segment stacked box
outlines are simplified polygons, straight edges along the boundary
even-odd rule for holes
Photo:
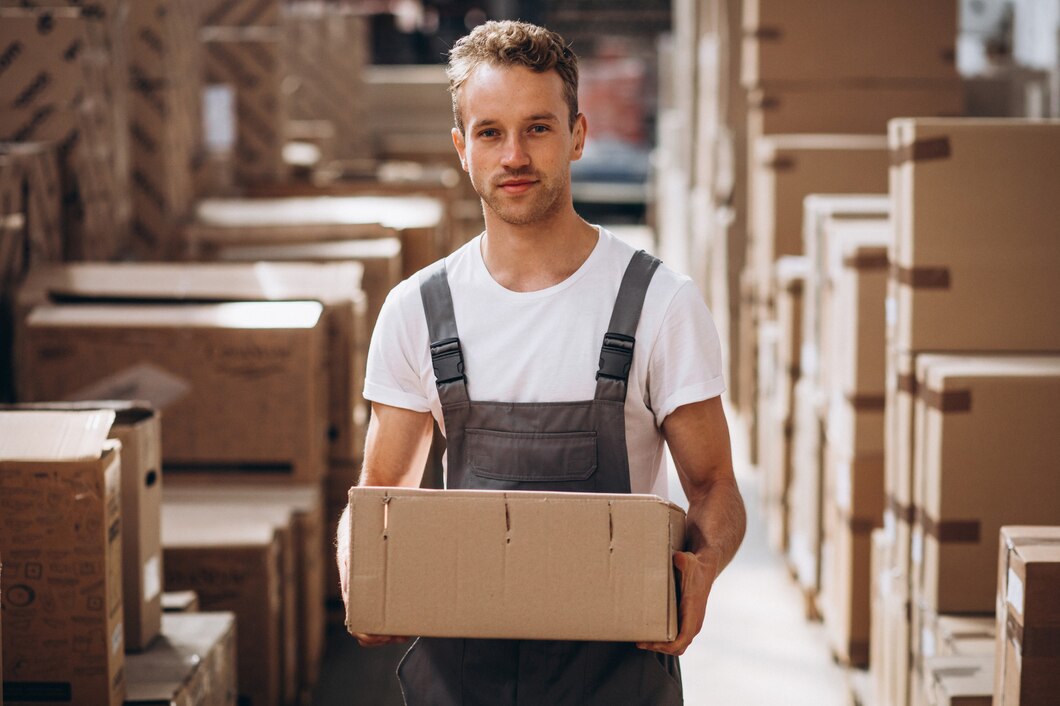
[[[134,403],[107,401],[93,401],[81,403],[44,403],[4,406],[0,410],[33,411],[67,411],[110,410],[116,415],[109,436],[121,443],[121,489],[123,534],[122,559],[125,647],[126,653],[145,650],[159,633],[162,609],[161,603],[162,573],[158,516],[161,499],[161,464],[160,415],[148,407]]]
[[[205,513],[222,512],[229,517],[261,518],[272,514],[279,528],[289,520],[291,529],[295,579],[288,588],[293,588],[293,610],[285,611],[285,631],[294,628],[293,634],[285,634],[285,659],[295,656],[295,663],[290,665],[293,681],[285,682],[303,693],[311,689],[318,675],[324,647],[324,561],[334,562],[324,553],[325,539],[330,547],[334,536],[324,536],[323,497],[320,486],[290,486],[252,487],[211,483],[182,482],[178,480],[166,487],[165,499],[166,505],[182,505],[187,513],[194,507]]]
[[[957,33],[957,7],[953,0],[925,4],[916,0],[879,0],[834,6],[803,0],[750,0],[744,3],[743,82],[748,88],[767,83],[845,82],[850,83],[880,80],[937,80],[955,78],[955,45]]]
[[[164,614],[198,613],[201,610],[197,594],[193,591],[167,591],[162,593],[161,601]]]
[[[991,656],[936,657],[926,660],[923,690],[921,701],[914,701],[915,706],[991,706],[994,677],[993,661]]]
[[[195,221],[186,231],[187,249],[192,257],[211,258],[216,250],[227,246],[297,244],[391,237],[397,234],[401,241],[402,277],[407,278],[442,257],[447,243],[445,204],[437,198],[418,196],[367,195],[336,197],[329,196],[238,199],[207,199],[198,204]]]
[[[205,610],[235,612],[238,628],[236,638],[238,700],[252,705],[281,703],[282,654],[281,649],[281,579],[280,548],[276,528],[266,521],[250,521],[245,518],[232,521],[215,512],[211,522],[203,523],[201,513],[189,519],[181,514],[181,508],[163,504],[162,533],[165,570],[165,585],[171,590],[195,590]]]
[[[880,193],[887,189],[887,141],[883,136],[848,135],[786,135],[761,138],[755,144],[755,158],[751,165],[752,184],[750,265],[757,274],[759,301],[771,302],[772,296],[768,281],[773,261],[780,256],[802,254],[803,199],[812,193]]]
[[[760,443],[760,451],[765,472],[765,497],[771,546],[781,553],[787,551],[788,511],[788,490],[793,473],[792,461],[793,411],[794,388],[801,376],[801,345],[804,286],[809,262],[803,257],[783,257],[776,264],[778,334],[775,373],[776,382],[771,399],[766,401],[766,411],[759,426],[768,430]]]
[[[106,440],[114,415],[108,411],[74,412],[34,412],[0,412],[0,427],[5,430],[0,448],[0,495],[3,499],[3,514],[0,518],[0,553],[4,558],[3,624],[4,692],[8,702],[48,700],[120,706],[125,694],[122,590],[121,443]]]
[[[25,323],[25,357],[17,373],[21,397],[27,400],[144,399],[161,409],[166,419],[164,459],[167,472],[190,472],[220,466],[249,477],[313,480],[323,477],[327,450],[327,410],[324,326],[319,302],[291,301],[206,304],[91,304],[40,306],[33,310]]]
[[[281,52],[281,33],[277,27],[207,27],[200,30],[204,81],[208,86],[225,85],[234,93],[236,133],[234,153],[234,169],[237,182],[246,183],[281,180],[284,171],[282,150],[285,139],[284,123],[285,119],[283,96],[281,86],[284,76]]]
[[[25,243],[19,249],[24,260],[18,263],[17,273],[20,277],[29,267],[62,259],[63,246],[62,201],[63,197],[58,146],[54,143],[13,143],[0,143],[0,163],[11,165],[15,171],[14,177],[25,196]]]
[[[802,377],[794,388],[792,464],[795,469],[788,492],[789,524],[789,546],[786,557],[807,600],[815,600],[820,587],[821,571],[820,553],[822,538],[822,511],[823,425],[817,409],[817,393],[810,381]],[[817,616],[815,602],[809,611],[813,616]]]
[[[367,319],[365,295],[361,290],[362,265],[354,262],[324,264],[270,263],[248,264],[85,264],[39,268],[29,276],[19,294],[19,319],[24,318],[34,306],[53,301],[92,303],[158,303],[316,300],[323,306],[322,321],[326,334],[329,457],[334,460],[354,460],[362,457],[368,410],[362,395],[370,323]],[[386,295],[378,290],[373,295]]]
[[[235,615],[229,612],[170,614],[163,618],[162,633],[164,637],[147,652],[127,656],[126,665],[128,689],[125,705],[150,706],[160,704],[200,704],[204,706],[229,706],[236,701],[236,637],[237,629]]]
[[[286,70],[293,85],[285,96],[289,120],[323,120],[333,124],[336,133],[335,156],[340,159],[368,158],[372,155],[362,77],[367,61],[368,40],[364,17],[348,8],[320,3],[285,4],[282,15],[283,47]]]
[[[994,697],[994,706],[1042,706],[1054,702],[1060,690],[1060,653],[1057,648],[1057,636],[1060,632],[1060,613],[1057,609],[1056,597],[1060,591],[1060,527],[1012,526],[1001,529],[996,619],[996,659]]]
[[[1060,486],[1047,471],[1060,457],[1060,450],[1047,418],[1060,402],[1060,356],[955,356],[923,354],[917,357],[916,456],[914,460],[913,497],[916,516],[911,547],[912,573],[912,635],[921,635],[932,616],[949,613],[988,614],[995,610],[996,587],[994,565],[997,548],[994,542],[1002,525],[1025,523],[1056,524],[1060,519]],[[994,433],[1004,438],[1019,434],[1019,444],[1000,444],[990,441]],[[920,642],[913,639],[914,662],[920,658]]]
[[[123,207],[115,144],[115,105],[107,100],[107,75],[114,70],[97,20],[75,8],[35,9],[0,9],[0,42],[9,67],[0,78],[0,94],[9,97],[0,108],[0,140],[17,142],[49,141],[57,144],[62,177],[64,237],[62,254],[69,259],[99,259],[114,256],[124,244],[128,210]]]

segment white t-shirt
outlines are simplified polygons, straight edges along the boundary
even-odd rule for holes
[[[489,273],[481,256],[480,235],[447,257],[446,266],[465,365],[469,396],[474,401],[527,402],[557,402],[593,399],[602,341],[608,326],[619,286],[634,249],[603,228],[596,247],[577,271],[558,285],[534,292],[514,292],[499,285]],[[626,436],[632,492],[668,496],[660,424],[678,406],[717,397],[724,391],[720,342],[713,319],[691,279],[661,265],[650,283],[638,327],[625,407]],[[371,340],[364,396],[371,401],[416,411],[430,411],[445,432],[429,349],[429,337],[417,275],[399,284],[387,297]]]

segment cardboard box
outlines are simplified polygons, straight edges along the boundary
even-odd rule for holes
[[[909,588],[911,579],[910,546],[915,513],[913,506],[913,475],[915,420],[915,406],[917,387],[915,353],[896,350],[888,345],[884,418],[885,462],[885,495],[884,524],[893,550],[889,569]]]
[[[444,203],[438,199],[424,196],[376,196],[254,198],[250,199],[208,199],[198,203],[195,222],[185,231],[189,253],[195,257],[210,257],[210,250],[228,246],[299,244],[333,241],[376,239],[397,236],[401,239],[402,277],[408,278],[444,255],[442,245],[446,243]]]
[[[206,706],[229,706],[236,701],[236,616],[229,611],[165,616],[162,638],[147,651],[127,657],[128,694],[125,701],[126,706],[165,706],[191,704]]]
[[[291,507],[258,503],[223,502],[201,503],[185,498],[173,499],[172,493],[166,492],[163,503],[163,512],[169,527],[178,522],[212,528],[220,534],[224,531],[225,523],[266,523],[275,530],[278,546],[280,604],[278,617],[279,623],[279,686],[283,704],[296,702],[299,691],[298,666],[300,646],[298,642],[299,592],[300,583],[298,573],[301,568],[302,547],[298,543],[295,534]],[[218,514],[224,517],[223,524],[216,521]]]
[[[452,491],[388,488],[352,488],[350,492],[350,601],[347,614],[348,631],[375,634],[571,640],[671,640],[678,634],[672,552],[684,548],[684,512],[654,496],[522,492]]]
[[[304,262],[321,263],[358,262],[364,269],[362,285],[368,301],[367,327],[369,332],[373,330],[385,298],[402,279],[402,262],[401,241],[395,237],[311,243],[299,243],[268,245],[226,246],[219,247],[215,254],[217,260],[227,262]]]
[[[887,192],[887,142],[885,137],[868,135],[782,135],[759,138],[752,146],[753,158],[751,166],[751,257],[761,282],[765,282],[773,262],[782,255],[802,255],[803,200],[810,194],[870,194]]]
[[[200,612],[200,606],[198,596],[194,591],[166,591],[162,593],[161,598],[163,613],[195,613]]]
[[[362,456],[369,404],[362,397],[369,331],[365,318],[366,300],[361,288],[362,268],[355,262],[321,264],[290,263],[224,264],[122,263],[86,263],[41,267],[31,272],[20,289],[18,299],[19,319],[24,318],[35,305],[51,302],[84,303],[152,303],[316,300],[323,306],[328,378],[329,457],[333,459],[356,459]]]
[[[914,502],[918,509],[911,549],[915,597],[921,607],[936,613],[987,613],[995,608],[996,583],[994,570],[997,553],[996,538],[1001,527],[1010,524],[1060,524],[1060,478],[1050,471],[1060,462],[1060,438],[1055,433],[1053,412],[1060,403],[1060,356],[958,356],[924,355],[917,357],[918,384],[916,454],[914,462]]]
[[[888,120],[902,116],[955,117],[964,115],[964,88],[955,75],[951,79],[920,81],[896,81],[861,83],[830,82],[807,85],[773,84],[760,85],[747,93],[749,135],[839,133],[858,134],[886,134]]]
[[[970,657],[934,657],[925,662],[925,687],[928,706],[992,706],[993,663],[990,657],[972,656]]]
[[[996,677],[993,694],[995,706],[1044,706],[1055,701],[1060,689],[1060,652],[1057,648],[1060,631],[1060,617],[1056,597],[1060,591],[1060,527],[1011,526],[1002,528],[1000,535],[1000,558],[998,568],[996,667]]]
[[[282,178],[284,171],[282,149],[285,142],[285,111],[282,87],[281,34],[276,27],[208,27],[200,30],[204,84],[209,85],[228,85],[235,92],[236,118],[235,171],[238,182],[276,181]]]
[[[991,616],[973,617],[975,616],[941,615],[934,620],[934,645],[939,656],[955,656],[994,655],[996,635],[995,619]],[[925,656],[929,656],[925,650]]]
[[[0,412],[0,427],[6,431],[0,440],[0,553],[4,558],[3,624],[4,690],[8,702],[51,700],[120,706],[125,694],[123,663],[122,555],[120,442],[106,440],[114,412],[40,412]]]
[[[223,467],[260,476],[298,480],[318,480],[325,470],[327,427],[322,306],[314,301],[168,305],[65,305],[37,307],[26,320],[26,357],[18,373],[24,400],[146,399],[166,415],[166,445],[162,452],[167,472]]]
[[[822,354],[820,342],[823,300],[828,275],[827,242],[825,238],[825,224],[832,220],[846,219],[887,221],[890,208],[889,197],[885,194],[874,195],[848,194],[833,195],[811,194],[804,199],[803,208],[802,240],[805,256],[810,260],[810,267],[808,271],[804,301],[801,365],[803,374],[815,380],[819,380],[820,358]]]
[[[1055,301],[1057,294],[1056,272],[1060,270],[1060,245],[1054,237],[1054,224],[1060,220],[1060,207],[1052,187],[1060,178],[1060,120],[898,119],[889,124],[889,139],[892,152],[891,189],[896,238],[891,255],[893,315],[888,317],[889,341],[901,351],[1060,351],[1060,327],[1043,325],[1037,309],[1042,301]],[[1002,251],[996,235],[1008,233]]]
[[[201,3],[201,22],[204,27],[219,26],[245,27],[272,26],[280,24],[280,15],[281,3],[277,0],[209,0]]]
[[[62,187],[59,162],[58,145],[51,143],[0,143],[0,161],[9,162],[17,168],[19,181],[25,194],[26,204],[26,231],[28,252],[23,266],[56,261],[62,258],[63,245],[62,206]]]
[[[110,410],[116,415],[108,436],[121,442],[121,485],[123,538],[122,542],[124,626],[126,653],[144,650],[160,632],[162,577],[159,514],[162,494],[161,475],[161,432],[160,415],[149,407],[135,402],[109,401],[92,401],[80,403],[43,403],[0,406],[0,411],[81,411]]]
[[[956,0],[925,3],[914,0],[879,1],[831,5],[804,0],[750,0],[744,4],[742,82],[748,87],[775,82],[796,83],[814,81],[850,82],[883,79],[952,79],[956,77],[955,54],[958,15]]]
[[[165,503],[172,505],[192,506],[204,512],[219,511],[232,518],[233,513],[250,518],[272,517],[280,526],[289,518],[294,559],[294,580],[289,587],[293,589],[294,610],[289,613],[296,632],[290,641],[297,658],[296,672],[298,688],[310,689],[316,681],[324,651],[324,584],[325,562],[333,563],[330,551],[325,557],[324,546],[333,547],[334,533],[324,536],[323,492],[318,485],[288,485],[271,487],[182,481],[178,478],[176,482],[168,484],[165,491]]]
[[[281,573],[279,540],[274,526],[266,522],[230,521],[215,512],[211,523],[185,521],[178,508],[163,505],[162,530],[166,588],[172,590],[195,590],[205,611],[233,611],[237,620],[237,676],[239,700],[255,706],[281,702]]]

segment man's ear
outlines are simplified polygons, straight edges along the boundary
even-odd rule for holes
[[[588,128],[587,123],[587,119],[583,113],[579,113],[575,120],[572,132],[572,142],[571,161],[577,161],[582,157]]]
[[[451,134],[454,146],[458,154],[463,169],[466,173],[468,169],[465,155],[466,145],[463,134],[458,128],[454,127],[451,131]]]

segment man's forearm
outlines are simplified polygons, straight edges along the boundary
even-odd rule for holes
[[[702,561],[715,568],[715,576],[730,563],[741,543],[746,530],[746,513],[743,501],[735,480],[729,476],[718,480],[690,497],[686,525],[686,550],[696,554]]]

